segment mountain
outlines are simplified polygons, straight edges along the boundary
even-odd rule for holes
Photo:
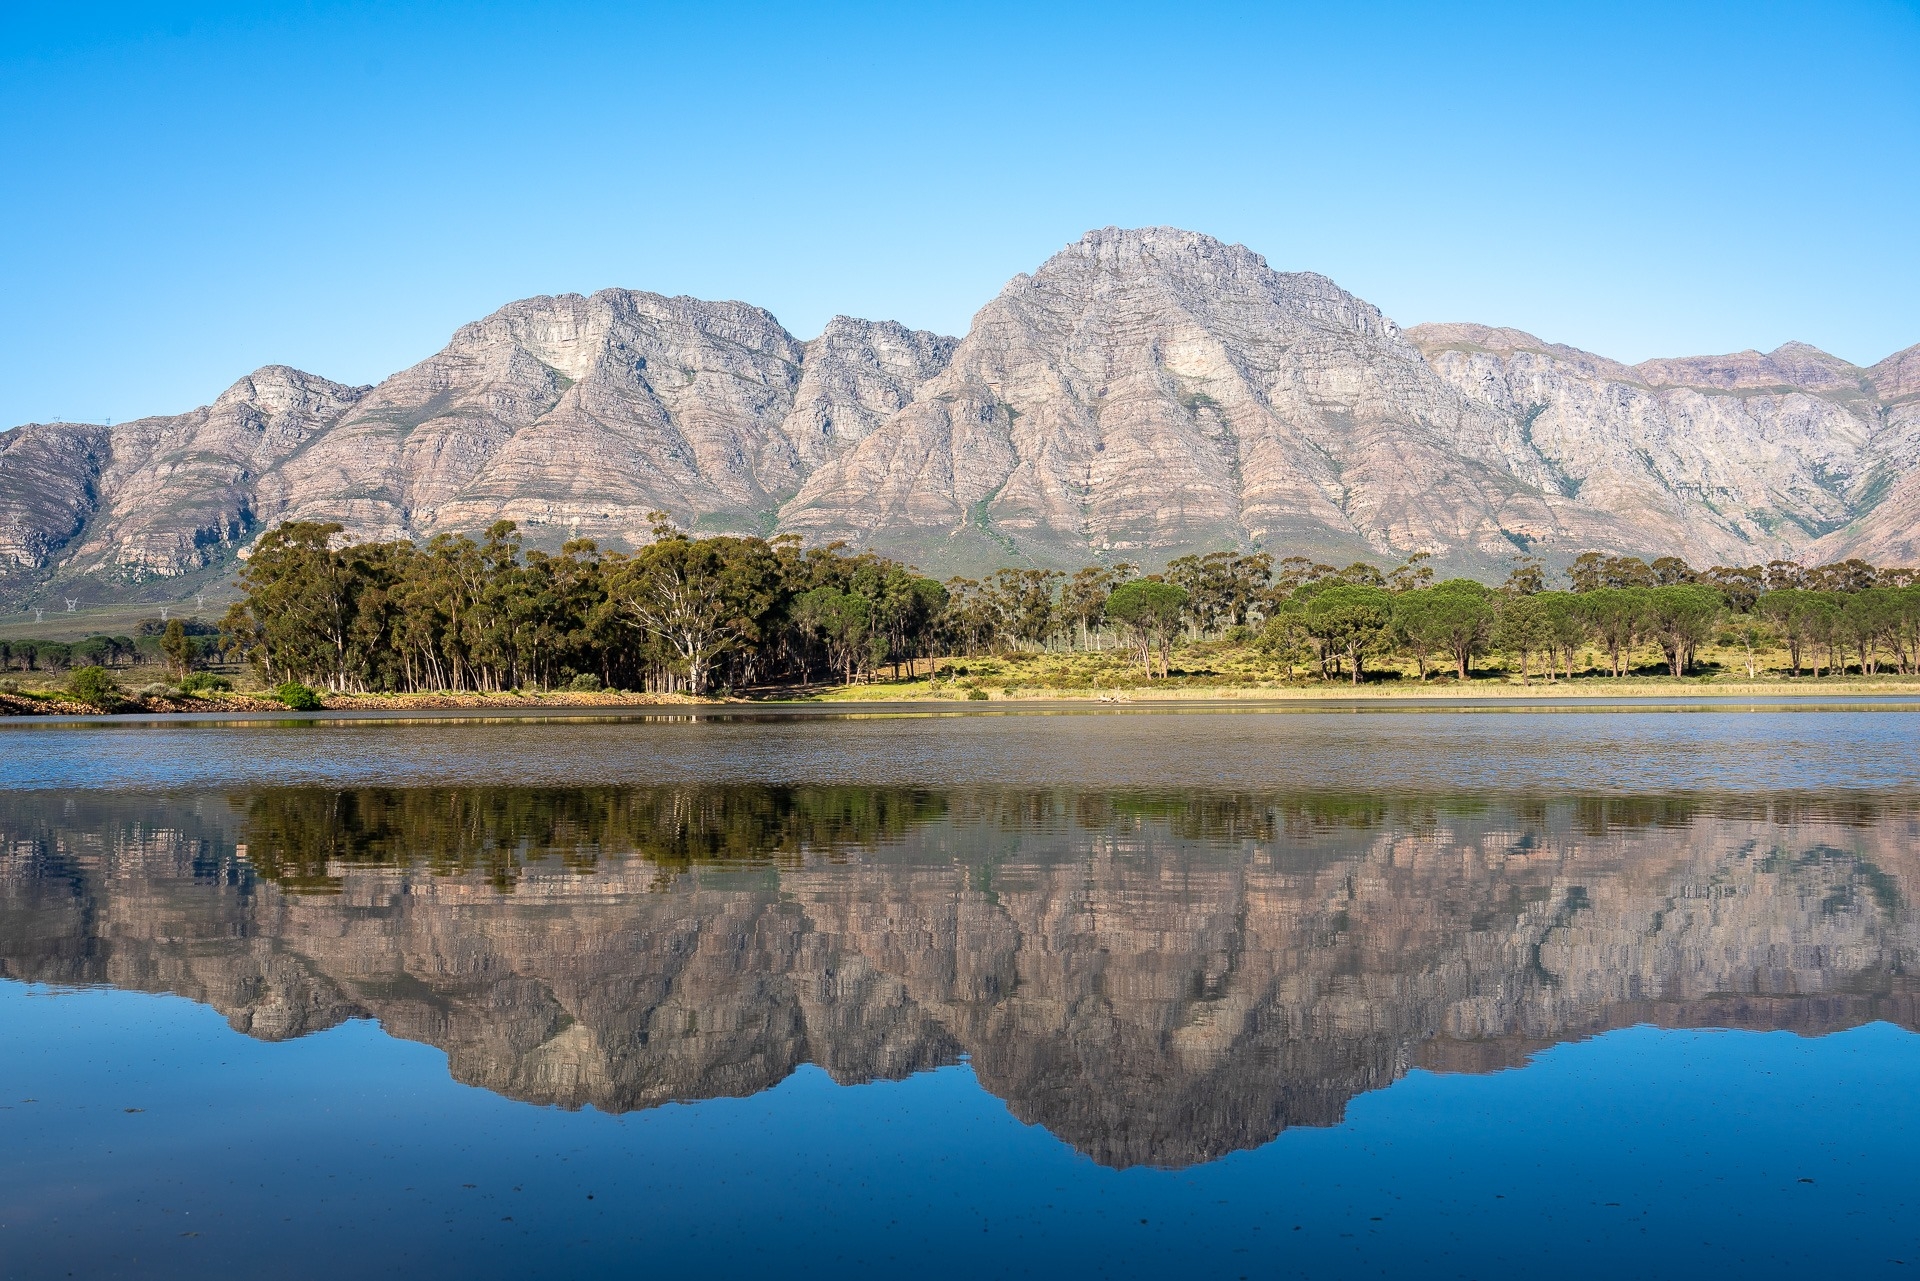
[[[1625,365],[1515,330],[1436,323],[1406,330],[1320,275],[1274,271],[1252,250],[1173,228],[1096,230],[1004,288],[960,339],[839,316],[808,342],[756,307],[623,290],[522,300],[458,331],[443,351],[371,388],[350,388],[279,366],[257,371],[200,411],[116,425],[32,424],[0,435],[0,593],[177,596],[185,583],[224,573],[252,538],[280,519],[335,519],[360,538],[427,537],[513,518],[537,544],[583,535],[617,547],[644,541],[655,509],[694,529],[847,539],[946,572],[1115,558],[1157,563],[1184,552],[1232,546],[1340,560],[1431,552],[1446,570],[1494,575],[1519,550],[1562,564],[1586,549],[1747,564],[1776,556],[1920,561],[1920,346],[1864,370],[1808,346]]]

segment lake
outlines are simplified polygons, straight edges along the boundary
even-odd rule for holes
[[[1481,705],[940,715],[677,714],[478,720],[361,718],[0,727],[0,1276],[709,1275],[1513,1276],[1904,1274],[1920,1265],[1920,735],[1920,704],[1665,702],[1619,707]]]

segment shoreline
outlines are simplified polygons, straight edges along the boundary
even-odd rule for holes
[[[167,701],[166,705],[123,710],[58,712],[6,710],[0,727],[221,723],[353,722],[596,721],[635,718],[672,720],[1117,713],[1122,712],[1595,711],[1920,710],[1920,679],[1817,686],[1811,681],[1700,683],[1636,681],[1518,685],[1264,689],[1236,687],[1132,690],[1102,696],[1091,691],[1036,691],[971,700],[962,696],[840,687],[816,696],[793,698],[696,698],[686,695],[468,694],[334,696],[321,710],[297,712],[251,696]]]

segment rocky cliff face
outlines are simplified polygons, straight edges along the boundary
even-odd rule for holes
[[[338,520],[362,536],[393,538],[480,529],[500,518],[517,520],[534,536],[578,534],[630,545],[646,538],[649,510],[670,510],[697,527],[715,520],[729,528],[769,525],[780,495],[797,488],[804,470],[799,453],[780,428],[799,381],[803,350],[764,310],[610,289],[593,295],[529,299],[460,330],[446,350],[378,385],[340,426],[275,477],[270,505],[274,518]]]
[[[1631,368],[1516,331],[1469,325],[1427,325],[1409,332],[1435,370],[1463,392],[1523,428],[1500,443],[1506,465],[1556,487],[1583,505],[1609,511],[1668,547],[1688,547],[1691,560],[1746,564],[1799,552],[1876,501],[1897,451],[1881,427],[1882,401],[1868,373],[1802,344],[1790,344],[1772,353],[1655,361]]]
[[[268,366],[239,381],[208,406],[182,415],[144,419],[109,427],[56,424],[31,425],[0,436],[0,552],[16,572],[44,570],[57,564],[72,574],[134,579],[176,576],[228,559],[258,532],[260,492],[277,470],[318,435],[342,420],[366,389],[345,387],[284,366]]]
[[[968,1056],[980,1082],[1019,1115],[1107,1165],[1186,1165],[1266,1142],[1287,1126],[1336,1124],[1348,1100],[1419,1067],[1477,1071],[1521,1064],[1537,1048],[1635,1022],[1830,1031],[1878,1018],[1916,1027],[1915,817],[1909,810],[1825,815],[1792,801],[1610,813],[1605,802],[1483,806],[1470,816],[1319,814],[1313,806],[1244,797],[1219,807],[1232,821],[1212,823],[1196,808],[1141,818],[1083,797],[971,794],[868,849],[673,866],[607,847],[596,870],[536,859],[505,883],[402,866],[339,866],[337,893],[288,892],[249,870],[270,856],[271,829],[224,809],[223,798],[12,800],[0,818],[0,976],[176,992],[217,1006],[240,1032],[274,1040],[372,1016],[391,1034],[442,1046],[455,1077],[526,1101],[617,1110],[764,1090],[807,1061],[845,1082],[896,1077]],[[434,860],[482,853],[450,829]],[[562,834],[519,832],[540,847]]]
[[[1855,515],[1848,525],[1828,534],[1808,549],[1811,556],[1831,560],[1855,554],[1881,563],[1920,564],[1920,349],[1919,345],[1895,354],[1866,372],[1880,403],[1878,421],[1868,447],[1875,467],[1856,505]]]
[[[1431,552],[1449,569],[1492,573],[1519,549],[1562,561],[1589,548],[1748,564],[1778,555],[1920,560],[1920,357],[1913,348],[1865,370],[1806,346],[1625,365],[1515,331],[1452,323],[1401,331],[1377,310],[1315,274],[1274,272],[1252,251],[1176,229],[1094,231],[991,300],[962,341],[843,316],[803,344],[757,307],[619,290],[521,301],[461,330],[443,352],[371,389],[350,389],[279,367],[261,370],[202,411],[116,426],[33,425],[0,438],[0,586],[16,597],[53,577],[103,582],[177,576],[219,563],[281,518],[337,519],[359,538],[422,537],[516,519],[537,543],[587,535],[618,547],[644,540],[656,508],[697,529],[848,538],[944,573],[1014,562],[1161,561],[1186,551],[1255,546],[1337,559]]]
[[[1498,413],[1467,399],[1437,376],[1388,319],[1320,276],[1274,273],[1257,254],[1190,233],[1161,229],[1097,231],[1011,284],[979,314],[946,371],[922,387],[913,402],[854,449],[816,474],[782,513],[783,526],[815,536],[844,537],[925,562],[1079,564],[1100,557],[1159,560],[1186,548],[1259,545],[1340,558],[1426,549],[1472,559],[1511,554],[1514,536],[1616,543],[1633,535],[1482,459],[1502,427]]]

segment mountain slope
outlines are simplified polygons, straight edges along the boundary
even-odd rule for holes
[[[238,381],[210,405],[181,415],[147,418],[114,426],[35,424],[0,436],[0,551],[13,578],[58,565],[70,573],[134,581],[176,577],[225,561],[259,531],[258,503],[263,479],[352,408],[364,392],[285,367],[269,365]]]
[[[1505,461],[1516,470],[1543,464],[1581,504],[1611,513],[1692,559],[1748,563],[1790,553],[1844,522],[1874,465],[1870,443],[1877,400],[1863,371],[1809,347],[1793,343],[1774,352],[1651,362],[1632,368],[1512,330],[1454,324],[1420,326],[1409,332],[1436,370],[1464,393],[1525,427]]]
[[[890,421],[811,478],[782,514],[782,527],[818,537],[840,537],[934,562],[976,564],[1016,557],[1067,565],[1106,555],[1155,561],[1182,550],[1257,545],[1345,557],[1427,550],[1481,563],[1537,541],[1634,541],[1635,531],[1564,501],[1532,477],[1487,462],[1506,424],[1438,378],[1389,320],[1320,276],[1275,273],[1255,253],[1189,232],[1153,228],[1097,231],[1013,283],[980,313],[948,366]]]
[[[0,435],[0,597],[162,598],[222,573],[261,530],[284,518],[338,520],[355,539],[423,538],[515,519],[538,544],[584,535],[616,548],[644,541],[655,509],[698,531],[786,532],[874,547],[941,574],[1022,562],[1068,566],[1104,558],[1160,563],[1181,553],[1239,546],[1337,560],[1431,552],[1445,571],[1496,574],[1520,550],[1561,563],[1588,549],[1748,564],[1780,556],[1920,561],[1920,346],[1864,370],[1807,345],[1626,365],[1510,329],[1436,323],[1405,330],[1320,275],[1277,272],[1251,250],[1172,228],[1096,230],[1004,288],[960,340],[844,316],[804,343],[759,307],[615,289],[518,301],[458,331],[444,350],[372,388],[351,388],[277,365],[255,372],[200,410],[117,425],[33,424]]]

